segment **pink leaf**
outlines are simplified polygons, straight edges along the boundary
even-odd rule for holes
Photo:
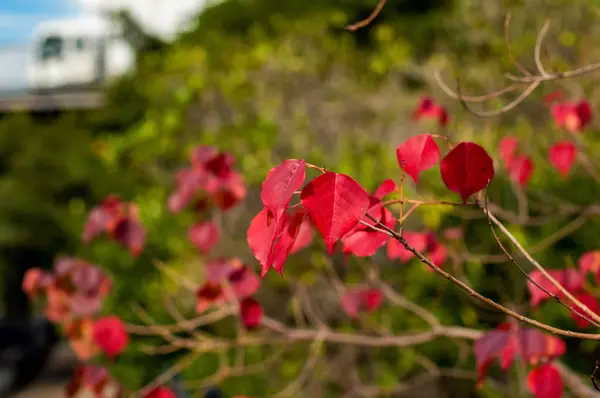
[[[484,149],[477,144],[469,142],[461,142],[452,149],[444,158],[441,162],[440,168],[443,181],[449,190],[460,195],[463,202],[466,203],[467,199],[473,194],[480,191],[486,187],[492,179],[494,175],[493,161]]]
[[[431,168],[437,164],[440,158],[440,151],[438,145],[430,134],[420,134],[407,140],[397,147],[396,153],[399,165],[414,181],[417,185],[419,176],[421,172]]]
[[[417,107],[413,113],[413,119],[418,120],[426,118],[436,119],[440,126],[446,126],[449,120],[449,117],[446,109],[435,103],[432,98],[426,96],[422,97]]]
[[[588,272],[597,273],[600,271],[600,253],[599,249],[594,251],[590,251],[583,254],[579,259],[578,265],[580,270],[585,276]]]
[[[568,141],[562,141],[553,145],[549,150],[549,158],[551,163],[558,171],[563,177],[567,177],[574,162],[577,156],[577,147],[572,143]]]
[[[262,184],[261,199],[265,207],[275,212],[285,208],[289,203],[294,192],[300,189],[305,179],[305,160],[287,159],[280,165],[271,170]]]
[[[302,205],[310,216],[313,223],[324,239],[327,249],[331,255],[333,248],[338,239],[347,233],[359,223],[366,213],[369,207],[369,195],[355,180],[348,176],[331,172],[327,172],[313,180],[304,187],[301,194]]]
[[[560,373],[558,371],[552,364],[543,364],[531,371],[527,378],[527,384],[530,391],[534,394],[536,398],[559,398],[562,396],[564,388]]]
[[[575,295],[575,296],[580,302],[588,307],[592,311],[597,314],[600,313],[600,308],[597,301],[595,297],[588,293],[580,293]],[[570,316],[574,319],[576,323],[579,328],[585,328],[591,326],[589,322],[577,314],[571,311],[569,312]]]
[[[219,227],[211,221],[204,221],[191,226],[188,232],[188,238],[202,253],[206,254],[217,244],[221,235]]]
[[[584,100],[577,103],[568,102],[566,103],[558,103],[552,106],[551,111],[552,114],[558,127],[565,127],[570,133],[580,132],[589,124],[592,118],[592,113],[591,108],[588,102]]]

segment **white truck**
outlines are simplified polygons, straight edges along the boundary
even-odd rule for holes
[[[122,37],[119,26],[110,19],[94,15],[66,19],[45,21],[40,23],[33,31],[27,51],[26,69],[28,90],[32,92],[57,91],[64,89],[84,88],[103,84],[113,78],[123,75],[132,69],[135,64],[135,52],[131,47]]]

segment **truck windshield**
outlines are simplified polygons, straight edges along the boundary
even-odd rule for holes
[[[39,55],[41,60],[45,60],[55,58],[59,58],[62,56],[63,46],[63,39],[58,36],[49,36],[43,41],[41,46]]]

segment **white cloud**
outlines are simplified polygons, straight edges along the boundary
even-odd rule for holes
[[[75,0],[82,6],[83,10],[89,11],[126,9],[130,11],[135,18],[147,29],[154,33],[166,38],[171,38],[179,31],[184,28],[187,21],[202,8],[211,2],[209,0]]]

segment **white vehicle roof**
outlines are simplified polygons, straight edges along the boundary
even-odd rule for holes
[[[72,18],[52,20],[40,22],[34,29],[31,37],[34,41],[39,38],[52,35],[67,36],[78,36],[82,35],[96,37],[105,36],[116,31],[117,25],[110,20],[96,15],[88,15]]]

